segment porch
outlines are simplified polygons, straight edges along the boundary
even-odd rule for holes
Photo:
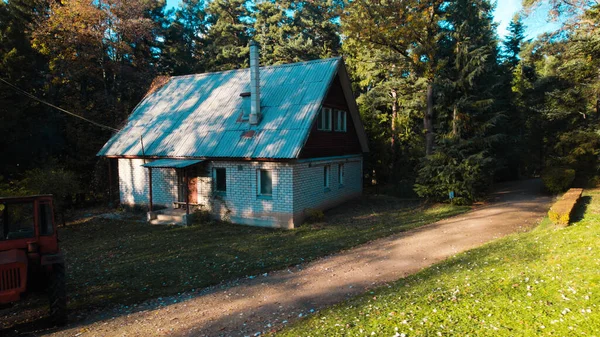
[[[199,191],[199,180],[204,168],[204,161],[198,160],[160,159],[141,165],[148,170],[148,207],[147,220],[152,224],[175,224],[186,225],[189,223],[190,215],[195,209],[204,207],[200,200],[201,198]],[[155,203],[158,197],[160,207]],[[158,177],[161,181],[152,181]]]

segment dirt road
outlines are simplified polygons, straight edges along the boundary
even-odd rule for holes
[[[378,240],[295,268],[237,281],[229,285],[209,289],[200,295],[172,297],[155,300],[130,308],[115,309],[81,323],[53,332],[51,336],[147,336],[158,335],[181,336],[258,336],[320,309],[364,292],[371,288],[393,281],[418,271],[455,254],[509,234],[531,228],[547,211],[551,198],[539,195],[540,181],[523,181],[501,186],[493,196],[490,203],[463,215],[448,219],[394,236]]]

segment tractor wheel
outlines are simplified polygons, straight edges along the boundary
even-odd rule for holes
[[[67,318],[67,305],[65,277],[65,269],[64,264],[54,264],[50,277],[48,291],[50,310],[50,318],[52,322],[57,325],[62,325],[66,324]]]

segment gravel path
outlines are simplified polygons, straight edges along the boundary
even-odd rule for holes
[[[514,232],[528,230],[546,213],[552,198],[539,195],[540,181],[524,181],[502,186],[493,196],[490,203],[463,215],[444,220],[397,235],[382,239],[294,268],[237,281],[230,284],[208,289],[200,294],[178,296],[150,301],[132,308],[121,308],[103,313],[84,322],[53,332],[51,336],[149,336],[158,335],[181,336],[256,336],[276,329],[289,322],[373,288],[409,275],[453,255]]]

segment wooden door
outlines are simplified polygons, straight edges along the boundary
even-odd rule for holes
[[[198,178],[196,174],[196,170],[191,170],[189,171],[188,172],[188,199],[190,204],[197,204],[198,202],[198,187],[197,189]]]

